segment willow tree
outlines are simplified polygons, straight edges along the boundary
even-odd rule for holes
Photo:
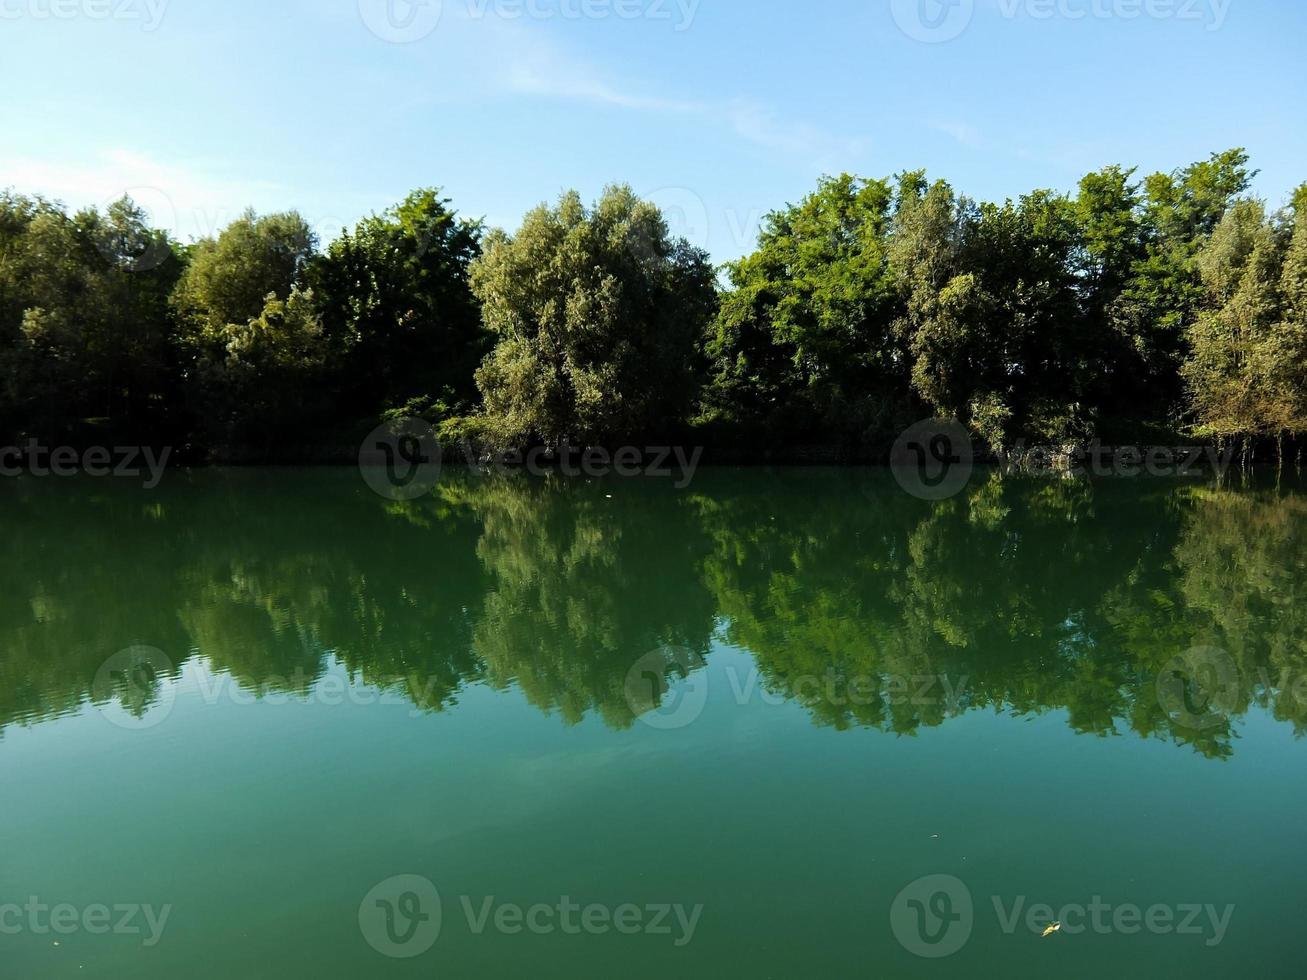
[[[1169,173],[1154,173],[1145,179],[1139,204],[1144,252],[1134,263],[1133,273],[1110,309],[1109,328],[1122,342],[1121,352],[1110,365],[1119,398],[1137,418],[1164,421],[1181,412],[1185,388],[1180,369],[1188,354],[1189,331],[1204,302],[1204,289],[1195,260],[1236,199],[1247,190],[1255,173],[1248,168],[1249,157],[1242,148],[1233,148]]]
[[[1262,203],[1243,199],[1228,211],[1197,260],[1205,293],[1205,307],[1190,331],[1192,353],[1183,370],[1199,432],[1222,439],[1276,438],[1307,431],[1307,390],[1303,387],[1307,334],[1302,321],[1303,299],[1304,234],[1301,220],[1291,224],[1269,220]]]
[[[483,306],[484,323],[498,341],[476,376],[484,401],[483,423],[487,436],[498,446],[519,446],[537,441],[550,445],[568,442],[595,444],[667,434],[686,418],[697,392],[699,344],[716,302],[713,271],[706,254],[683,240],[674,240],[658,207],[640,200],[628,186],[609,187],[593,208],[587,209],[576,192],[565,194],[556,207],[541,206],[528,214],[516,235],[495,230],[486,237],[483,254],[472,268],[472,287]]]
[[[1280,430],[1299,436],[1307,432],[1307,183],[1295,194],[1293,231],[1285,256],[1280,284],[1281,316],[1266,347],[1269,362],[1265,368],[1275,394],[1275,412],[1273,420]]]

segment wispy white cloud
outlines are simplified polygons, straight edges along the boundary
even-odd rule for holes
[[[848,159],[861,153],[866,148],[866,141],[840,138],[809,123],[786,120],[768,107],[751,101],[735,100],[719,102],[678,100],[644,94],[603,78],[589,69],[568,62],[539,59],[532,62],[516,64],[502,79],[511,94],[565,99],[655,113],[694,115],[727,127],[738,137],[751,143],[787,154],[804,156],[823,163]]]
[[[645,111],[690,113],[703,111],[704,107],[697,103],[640,95],[617,88],[578,66],[538,61],[534,63],[517,63],[502,77],[508,91],[514,94],[569,99]]]
[[[102,208],[126,195],[146,212],[153,226],[171,231],[180,241],[191,241],[216,234],[249,207],[264,213],[297,207],[322,240],[328,241],[372,208],[372,203],[357,194],[333,197],[329,211],[296,201],[297,190],[277,181],[228,174],[199,162],[162,161],[148,154],[125,148],[111,148],[92,153],[78,161],[45,159],[27,155],[0,158],[0,187],[10,187],[19,193],[42,196],[75,209],[87,207]]]
[[[723,102],[687,101],[644,95],[621,87],[577,66],[559,62],[538,62],[515,65],[503,79],[512,94],[572,100],[654,113],[693,115],[726,127],[737,136],[751,143],[791,155],[800,155],[823,161],[830,161],[857,155],[865,149],[865,141],[842,139],[808,123],[785,120],[774,111],[758,103],[741,100]]]
[[[284,188],[265,180],[241,180],[209,173],[200,168],[163,162],[129,149],[115,148],[102,151],[82,161],[50,160],[26,156],[0,158],[0,181],[22,193],[35,194],[59,201],[71,208],[103,207],[127,194],[149,214],[152,223],[188,240],[211,234],[236,217],[245,207],[275,201]]]
[[[860,155],[867,147],[867,140],[838,137],[809,123],[784,120],[771,110],[754,103],[736,101],[726,106],[722,111],[737,135],[758,145],[792,154],[806,154],[823,161],[836,161]]]
[[[979,147],[984,144],[984,140],[979,130],[971,124],[955,121],[936,121],[929,124],[931,129],[949,136],[961,145],[968,147]]]
[[[581,59],[541,31],[520,22],[490,17],[473,19],[455,5],[442,22],[439,37],[442,48],[463,57],[475,52],[473,63],[459,65],[476,76],[476,84],[469,86],[465,77],[458,91],[494,96],[516,96],[569,101],[654,113],[696,116],[723,127],[745,141],[783,153],[807,158],[825,165],[847,166],[847,159],[864,151],[865,141],[840,138],[809,123],[786,120],[770,108],[753,101],[737,99],[679,99],[612,75]],[[435,105],[450,101],[451,89],[439,86],[422,100]]]

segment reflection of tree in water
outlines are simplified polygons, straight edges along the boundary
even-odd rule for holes
[[[453,704],[465,683],[519,686],[534,705],[573,722],[594,711],[616,728],[633,722],[627,675],[641,656],[666,646],[706,657],[715,625],[724,622],[730,641],[754,653],[764,684],[804,705],[818,724],[912,733],[979,707],[1021,714],[1063,710],[1079,733],[1175,738],[1214,758],[1230,754],[1233,722],[1256,704],[1305,729],[1307,499],[1284,492],[1217,490],[1157,481],[1074,482],[981,478],[955,499],[931,505],[901,493],[886,474],[818,471],[704,473],[688,493],[659,481],[611,485],[450,473],[434,497],[397,505],[371,495],[350,471],[278,474],[238,473],[179,477],[150,496],[112,483],[10,485],[0,521],[10,554],[0,592],[0,726],[72,712],[91,696],[96,671],[113,652],[138,643],[161,648],[178,664],[195,654],[251,691],[307,692],[333,655],[360,681],[399,689],[431,711]],[[1156,684],[1180,653],[1195,646],[1228,650],[1242,681],[1233,716],[1191,731],[1159,700]]]
[[[182,594],[171,574],[183,561],[184,546],[161,513],[138,492],[124,494],[105,484],[89,495],[61,480],[6,482],[0,512],[0,536],[6,543],[6,561],[0,565],[0,729],[14,721],[49,718],[72,712],[90,698],[98,669],[113,653],[138,643],[175,651],[188,649],[186,636],[176,617]]]
[[[1067,510],[1083,521],[1091,504],[1084,486],[993,480],[949,501],[934,505],[909,498],[873,475],[846,478],[862,482],[861,494],[850,485],[813,484],[802,491],[804,507],[784,508],[783,520],[734,513],[724,519],[764,529],[742,551],[735,541],[708,564],[734,641],[754,652],[769,683],[782,691],[793,690],[800,679],[833,673],[846,681],[857,678],[884,697],[824,698],[814,691],[807,703],[820,721],[840,727],[868,725],[905,733],[939,722],[968,705],[993,705],[1033,711],[1048,707],[1071,671],[1092,669],[1088,658],[1048,657],[1049,647],[1064,654],[1084,642],[1084,584],[1110,574],[1090,524],[1067,520]],[[772,501],[758,500],[755,506],[772,509]],[[866,502],[851,508],[850,498]]]
[[[202,652],[213,670],[226,672],[248,689],[305,694],[322,672],[322,649],[312,624],[320,618],[327,590],[319,586],[303,596],[287,596],[282,590],[307,584],[295,555],[283,562],[254,560],[248,567],[239,557],[204,567],[205,578],[195,580],[192,593],[178,613],[194,648]]]
[[[668,486],[624,484],[610,498],[601,486],[521,479],[470,486],[464,504],[479,516],[483,532],[476,551],[491,578],[473,634],[473,645],[495,686],[519,685],[534,705],[575,722],[594,709],[613,727],[628,727],[634,719],[626,691],[626,677],[639,657],[660,646],[685,647],[701,655],[707,654],[713,622],[714,601],[696,572],[708,545],[685,500]]]
[[[469,612],[485,589],[475,555],[476,527],[437,500],[416,501],[399,514],[357,485],[357,475],[325,471],[266,478],[254,473],[204,474],[189,483],[174,475],[155,495],[108,481],[88,486],[48,483],[12,492],[0,524],[20,561],[6,565],[0,612],[0,722],[51,717],[74,709],[88,698],[97,669],[117,649],[139,642],[161,647],[179,665],[194,653],[253,692],[305,692],[322,673],[329,652],[364,681],[402,686],[425,708],[440,709],[478,668],[470,652]],[[414,520],[427,526],[414,535]]]
[[[720,545],[705,567],[734,642],[752,651],[769,686],[804,702],[819,723],[842,727],[864,725],[907,734],[943,722],[953,711],[983,706],[1021,714],[1063,709],[1075,731],[1107,736],[1129,727],[1143,736],[1166,735],[1214,757],[1230,752],[1229,721],[1188,731],[1165,713],[1157,694],[1157,678],[1180,652],[1204,643],[1240,650],[1231,630],[1240,629],[1261,648],[1252,657],[1236,654],[1245,680],[1271,664],[1274,677],[1303,677],[1307,664],[1302,624],[1283,610],[1296,607],[1305,513],[1302,498],[1255,498],[1249,494],[1195,490],[1169,483],[1044,481],[990,478],[950,501],[931,506],[905,497],[868,476],[872,507],[849,507],[850,488],[837,480],[803,487],[801,509],[758,497],[712,502],[703,509]],[[1263,686],[1258,698],[1284,718],[1302,719],[1302,705]],[[1262,560],[1260,574],[1220,558],[1211,550],[1236,549],[1244,537],[1260,538],[1256,548],[1239,552],[1249,561]],[[1264,616],[1222,624],[1203,605],[1214,604],[1225,617],[1237,614],[1251,599]],[[854,678],[881,696],[850,698],[846,690]],[[1194,586],[1211,569],[1223,569],[1219,587]],[[833,688],[809,682],[833,674],[840,681]],[[931,677],[950,681],[923,688]]]
[[[1233,656],[1242,678],[1243,707],[1253,701],[1272,711],[1277,719],[1292,722],[1300,735],[1307,729],[1307,645],[1307,498],[1263,492],[1255,495],[1212,491],[1195,492],[1196,506],[1175,556],[1182,574],[1179,588],[1191,616]]]

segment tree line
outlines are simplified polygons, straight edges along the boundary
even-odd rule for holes
[[[1000,204],[978,202],[918,170],[888,178],[826,177],[807,198],[767,215],[754,253],[716,270],[703,250],[671,235],[665,215],[625,186],[611,187],[589,207],[575,191],[530,212],[513,234],[461,216],[437,189],[422,189],[322,246],[301,214],[244,214],[214,236],[184,245],[155,227],[131,200],[71,213],[58,203],[5,191],[0,200],[0,436],[86,443],[114,439],[177,446],[191,459],[299,459],[351,444],[385,418],[424,417],[448,440],[505,450],[541,445],[610,445],[657,438],[764,456],[819,445],[846,459],[882,458],[899,432],[927,415],[958,419],[989,447],[1196,438],[1248,445],[1298,439],[1307,429],[1307,184],[1279,211],[1252,197],[1248,155],[1236,148],[1168,174],[1112,166],[1086,176],[1074,194],[1040,190]]]

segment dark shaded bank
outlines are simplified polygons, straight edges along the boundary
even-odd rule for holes
[[[1177,433],[1168,438],[1150,430],[1139,440],[1056,445],[1019,443],[1001,452],[970,442],[937,458],[938,449],[912,435],[861,447],[830,443],[770,444],[761,439],[713,443],[653,438],[616,446],[570,447],[565,453],[540,447],[525,450],[497,451],[470,443],[440,444],[439,453],[442,465],[549,470],[586,476],[585,466],[615,467],[623,452],[636,451],[635,469],[688,461],[695,467],[884,467],[912,465],[920,458],[928,468],[960,462],[986,468],[1031,473],[1081,473],[1091,476],[1178,475],[1246,470],[1301,469],[1307,459],[1306,439],[1217,441],[1197,439]],[[191,467],[328,467],[358,465],[368,433],[360,433],[357,439],[343,438],[329,442],[288,443],[276,446],[202,448],[198,446],[145,443],[156,456],[166,452],[169,465]],[[101,439],[64,442],[82,452],[91,447],[134,445],[128,442]]]

